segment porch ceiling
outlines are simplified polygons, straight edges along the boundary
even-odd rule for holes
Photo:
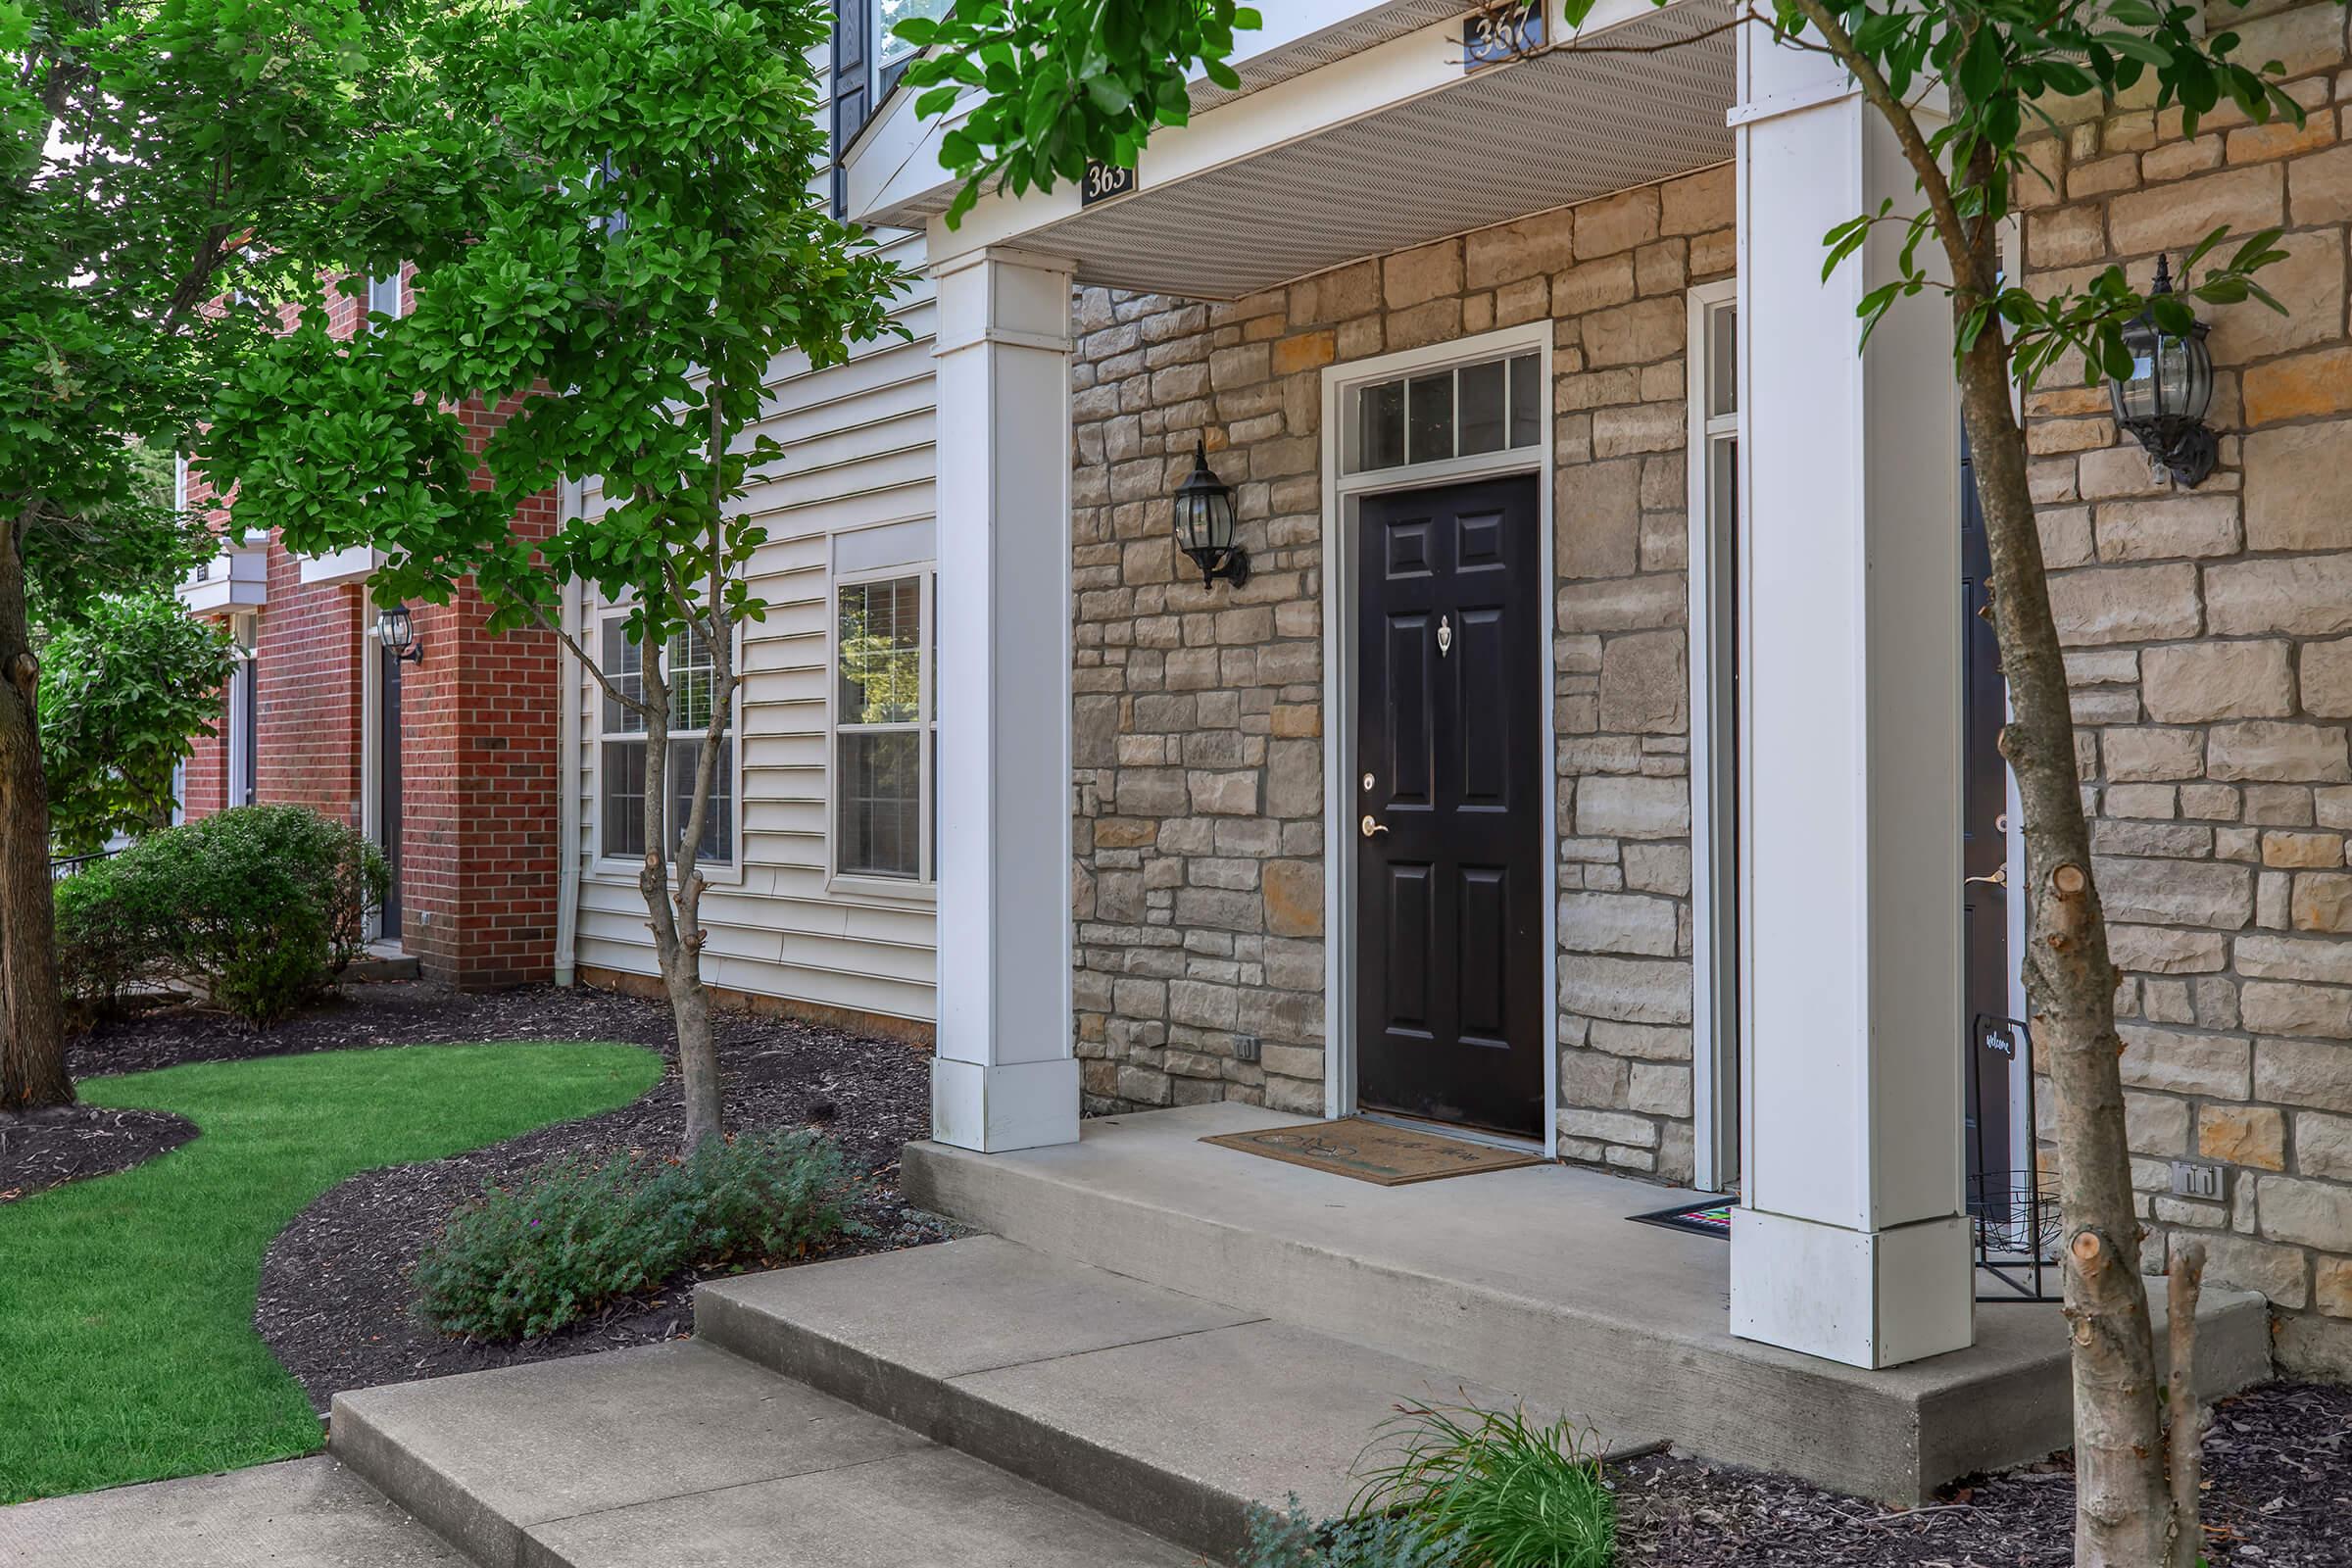
[[[1627,189],[1730,159],[1735,41],[1730,31],[1700,36],[1730,19],[1729,0],[1687,0],[1611,28],[1594,40],[1621,52],[1673,44],[1657,53],[1563,51],[1470,76],[1459,84],[1156,189],[1151,188],[1035,230],[1021,245],[1074,259],[1080,281],[1197,298],[1233,298],[1361,259]]]

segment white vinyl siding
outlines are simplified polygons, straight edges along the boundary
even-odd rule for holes
[[[770,367],[762,432],[786,452],[741,503],[769,532],[751,563],[751,588],[767,606],[764,618],[742,628],[738,720],[739,837],[735,868],[705,894],[706,980],[735,991],[924,1021],[935,1013],[932,889],[920,880],[834,879],[830,797],[837,561],[870,561],[860,576],[913,575],[917,566],[882,568],[906,553],[859,551],[858,542],[927,533],[934,507],[933,312],[929,282],[917,277],[893,311],[911,337],[858,345],[848,363],[813,372],[797,354]],[[599,693],[584,678],[575,698],[581,704],[582,882],[577,960],[581,965],[651,975],[656,971],[638,890],[623,862],[598,855]],[[886,235],[887,253],[912,273],[924,259],[920,234]],[[582,502],[592,513],[601,503],[591,488]]]

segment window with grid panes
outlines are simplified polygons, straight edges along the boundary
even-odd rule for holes
[[[671,694],[670,724],[665,738],[666,789],[665,830],[674,845],[691,813],[696,775],[712,710],[716,670],[708,642],[698,631],[682,630],[670,638],[663,662]],[[644,716],[608,693],[602,696],[600,823],[600,852],[607,857],[637,858],[645,855],[644,818],[648,747],[652,741]],[[734,741],[730,730],[721,741],[714,781],[698,854],[705,861],[731,862],[735,854]],[[643,647],[626,637],[626,613],[612,613],[602,622],[601,662],[609,679],[630,697],[641,697],[644,690]]]
[[[931,881],[936,724],[931,698],[929,576],[905,575],[844,584],[837,589],[835,726],[835,870],[841,875]]]

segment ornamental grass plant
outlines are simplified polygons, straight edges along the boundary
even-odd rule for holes
[[[1382,1461],[1369,1467],[1352,1510],[1357,1517],[1382,1517],[1413,1523],[1427,1540],[1446,1542],[1457,1568],[1609,1568],[1615,1557],[1616,1509],[1598,1460],[1584,1436],[1564,1419],[1544,1425],[1531,1421],[1524,1410],[1416,1404],[1400,1409],[1366,1454]]]

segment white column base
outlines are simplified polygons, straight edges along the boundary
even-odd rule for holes
[[[1974,1262],[1970,1220],[1950,1215],[1870,1233],[1741,1206],[1734,1210],[1731,1249],[1731,1330],[1737,1336],[1863,1368],[1885,1368],[1970,1347],[1974,1342]]]
[[[936,1142],[980,1152],[994,1153],[1076,1142],[1079,1137],[1080,1081],[1078,1061],[1067,1056],[1038,1061],[986,1064],[936,1056],[933,1077],[933,1137]]]

